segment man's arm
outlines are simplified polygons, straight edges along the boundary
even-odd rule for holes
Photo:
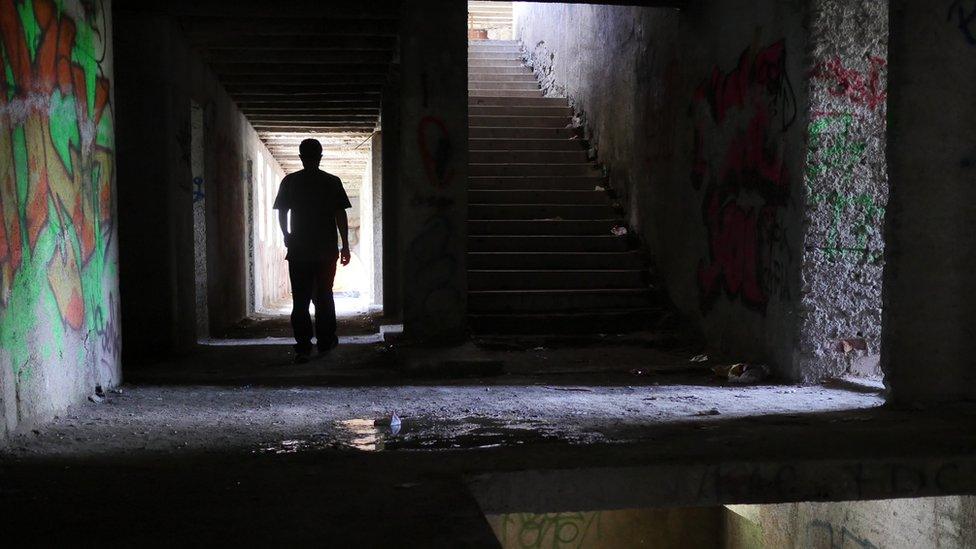
[[[290,243],[290,234],[288,228],[288,209],[279,209],[278,214],[278,219],[280,228],[283,235],[285,246],[288,247]]]
[[[348,265],[351,259],[348,238],[348,220],[346,211],[343,209],[336,210],[335,218],[336,224],[338,227],[342,244],[342,248],[340,254],[342,266]]]

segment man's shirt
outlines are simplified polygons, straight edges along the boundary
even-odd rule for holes
[[[338,256],[338,234],[335,216],[339,211],[352,207],[339,178],[318,169],[306,169],[289,174],[282,180],[273,208],[279,210],[291,210],[290,229],[291,235],[286,260],[306,261],[333,260]]]

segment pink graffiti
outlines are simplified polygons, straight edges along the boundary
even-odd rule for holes
[[[845,67],[839,56],[835,57],[824,62],[818,63],[810,73],[811,78],[826,82],[831,85],[826,90],[832,95],[838,97],[847,97],[852,103],[867,106],[870,110],[875,110],[886,102],[887,92],[882,89],[881,80],[881,71],[887,67],[887,60],[874,56],[868,58],[870,66],[865,73]]]
[[[786,71],[786,50],[784,41],[779,41],[755,53],[750,48],[743,52],[736,67],[724,76],[717,66],[695,92],[693,104],[707,106],[710,116],[697,118],[695,125],[691,179],[695,189],[705,188],[702,206],[702,218],[707,231],[709,256],[699,262],[697,278],[702,297],[702,306],[705,311],[724,290],[727,295],[739,298],[748,306],[764,311],[768,300],[764,277],[771,259],[773,242],[777,242],[777,211],[788,203],[790,178],[783,154],[783,133],[796,118],[796,102]],[[714,136],[724,136],[724,148],[717,158],[707,156],[706,140]]]

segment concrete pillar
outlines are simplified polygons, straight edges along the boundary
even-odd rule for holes
[[[372,288],[372,298],[371,305],[380,305],[384,304],[383,295],[383,197],[383,174],[382,151],[383,140],[382,131],[377,131],[372,135],[371,142],[370,176],[372,201],[366,207],[371,210],[371,232],[362,236],[364,243],[368,238],[372,243],[371,271],[372,277],[370,284]]]
[[[399,74],[395,66],[390,84],[384,88],[381,106],[381,156],[383,175],[381,182],[382,199],[389,205],[382,210],[382,224],[390,230],[382,232],[382,263],[386,268],[381,271],[384,315],[388,319],[400,319],[402,310],[401,295],[401,267],[399,263],[399,204],[398,200],[400,180],[399,157],[400,152],[399,85]]]
[[[180,32],[171,18],[116,9],[115,17],[116,113],[118,203],[122,332],[124,355],[136,356],[187,348],[195,342],[195,319],[193,269],[192,235],[193,225],[189,166],[182,159],[189,154],[190,99],[173,77],[184,62],[183,49],[174,44]]]
[[[445,343],[462,339],[466,331],[466,275],[465,264],[467,161],[467,90],[466,3],[441,0],[408,0],[403,3],[401,18],[400,170],[398,231],[403,279],[403,315],[405,336],[432,343]]]
[[[971,1],[930,3],[918,0],[895,0],[891,3],[889,61],[889,137],[890,193],[886,224],[887,246],[885,259],[882,364],[891,399],[897,403],[941,401],[976,397],[976,294],[972,290],[972,278],[976,268],[976,103],[973,99],[976,80],[976,7]]]

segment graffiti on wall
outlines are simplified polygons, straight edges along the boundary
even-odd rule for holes
[[[888,67],[885,59],[872,55],[868,58],[869,68],[865,71],[860,71],[845,66],[840,57],[836,56],[828,60],[817,64],[810,74],[811,79],[825,85],[827,92],[834,96],[847,98],[852,104],[865,106],[873,111],[886,102],[887,94],[881,82],[882,72]]]
[[[962,34],[966,42],[971,45],[976,46],[976,0],[955,0],[950,5],[948,12],[948,21],[956,25]]]
[[[105,281],[116,277],[116,264],[109,251],[113,232],[113,119],[110,103],[110,82],[103,70],[108,39],[102,5],[97,2],[70,3],[77,8],[68,14],[63,3],[52,0],[0,0],[0,151],[0,324],[0,347],[9,352],[18,375],[29,375],[29,365],[42,357],[32,355],[28,341],[40,323],[59,318],[50,328],[55,341],[43,351],[66,361],[64,342],[67,331],[102,335],[116,342],[117,322],[117,305],[105,295]]]
[[[449,186],[454,176],[454,170],[449,167],[452,159],[452,150],[451,141],[445,123],[439,118],[432,116],[425,116],[419,122],[417,132],[417,138],[423,164],[429,183],[436,188],[445,188]]]
[[[771,294],[788,299],[786,275],[790,254],[780,217],[790,198],[790,176],[785,159],[786,133],[797,116],[796,98],[786,68],[786,44],[781,40],[761,49],[748,48],[742,53],[736,67],[726,74],[715,66],[711,74],[696,90],[691,107],[695,125],[691,178],[694,189],[704,191],[701,204],[702,218],[707,232],[708,256],[700,261],[697,276],[703,311],[707,312],[722,293],[764,313]]]
[[[598,544],[601,511],[593,512],[566,512],[541,514],[521,513],[513,513],[500,516],[500,531],[498,535],[503,544],[524,549],[550,547],[580,547]]]
[[[870,246],[872,236],[880,237],[880,230],[884,209],[871,194],[864,192],[849,192],[855,169],[865,154],[867,145],[864,140],[856,137],[856,121],[861,117],[851,112],[813,112],[809,129],[807,162],[808,188],[808,197],[811,207],[829,207],[831,220],[824,244],[817,246],[832,260],[844,259],[849,260],[865,259],[869,262],[881,261],[883,253],[879,247]],[[828,190],[813,188],[813,182],[826,179],[831,183]]]

